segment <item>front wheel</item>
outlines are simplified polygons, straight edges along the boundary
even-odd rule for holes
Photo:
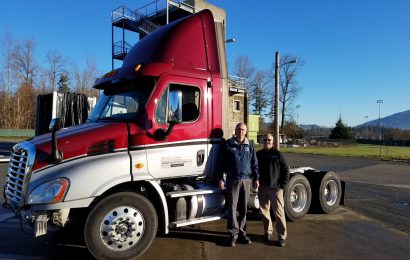
[[[291,221],[295,221],[305,216],[307,213],[310,207],[312,195],[311,188],[308,180],[303,175],[297,174],[292,176],[287,185],[284,192],[284,202],[286,217]]]
[[[155,237],[158,225],[158,221],[155,209],[149,200],[142,195],[129,192],[121,192],[106,197],[96,204],[87,217],[85,225],[84,234],[86,244],[90,252],[98,259],[132,259],[140,256],[148,249]]]

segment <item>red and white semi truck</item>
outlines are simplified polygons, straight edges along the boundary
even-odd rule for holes
[[[196,224],[224,218],[224,192],[218,189],[215,180],[216,165],[220,164],[218,152],[224,138],[230,134],[224,127],[223,105],[226,82],[220,57],[224,54],[224,40],[219,39],[212,14],[208,9],[166,25],[138,42],[128,54],[121,68],[109,72],[96,81],[94,88],[101,90],[101,96],[86,123],[60,130],[58,119],[53,119],[50,125],[51,132],[17,144],[12,150],[4,193],[6,202],[16,215],[33,226],[35,236],[46,234],[49,226],[69,227],[72,222],[83,223],[85,242],[90,252],[98,259],[128,259],[140,256],[147,250],[158,232],[168,233],[170,228]],[[304,216],[312,205],[327,213],[331,212],[338,206],[343,194],[340,180],[334,172],[320,172],[308,167],[291,168],[291,178],[285,193],[286,214],[289,220],[296,220]],[[250,207],[258,207],[257,195],[252,194]]]

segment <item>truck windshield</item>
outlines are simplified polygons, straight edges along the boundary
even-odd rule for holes
[[[146,102],[154,86],[155,82],[153,78],[142,77],[136,79],[117,82],[108,86],[101,94],[99,99],[96,105],[92,111],[87,121],[87,122],[108,121],[126,121],[135,120],[139,114],[145,109]]]

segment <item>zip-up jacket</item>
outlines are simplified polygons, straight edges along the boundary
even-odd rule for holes
[[[224,171],[227,175],[227,180],[245,179],[248,178],[253,179],[254,182],[259,179],[258,163],[253,145],[246,137],[242,143],[238,143],[234,137],[233,137],[225,142],[225,146],[222,152],[223,157],[222,160],[222,172],[220,172],[219,180],[221,179]]]
[[[260,185],[266,186],[270,188],[285,188],[288,182],[289,178],[289,169],[283,156],[280,152],[272,148],[268,150],[263,149],[258,151],[256,154],[258,159],[259,166],[260,180],[259,179]]]

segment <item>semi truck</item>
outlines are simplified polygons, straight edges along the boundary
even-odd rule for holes
[[[225,55],[223,34],[215,24],[211,11],[204,10],[188,17],[180,19],[158,29],[138,42],[127,55],[121,67],[105,74],[95,82],[94,88],[101,90],[101,95],[86,123],[61,129],[59,117],[50,122],[50,133],[40,135],[17,144],[12,149],[4,192],[6,204],[18,217],[32,226],[35,237],[46,234],[48,229],[58,227],[70,228],[73,224],[81,225],[86,246],[96,259],[128,259],[140,256],[148,249],[158,232],[167,234],[170,229],[223,219],[225,215],[225,191],[218,189],[216,177],[218,166],[224,163],[220,158],[219,152],[224,140],[230,136],[223,110],[226,99],[225,91],[227,78],[221,55]],[[342,184],[334,172],[319,171],[309,167],[292,167],[290,180],[284,193],[286,214],[290,221],[300,220],[313,206],[324,213],[332,213],[338,206],[343,196]],[[252,192],[249,208],[258,208],[257,196]]]

